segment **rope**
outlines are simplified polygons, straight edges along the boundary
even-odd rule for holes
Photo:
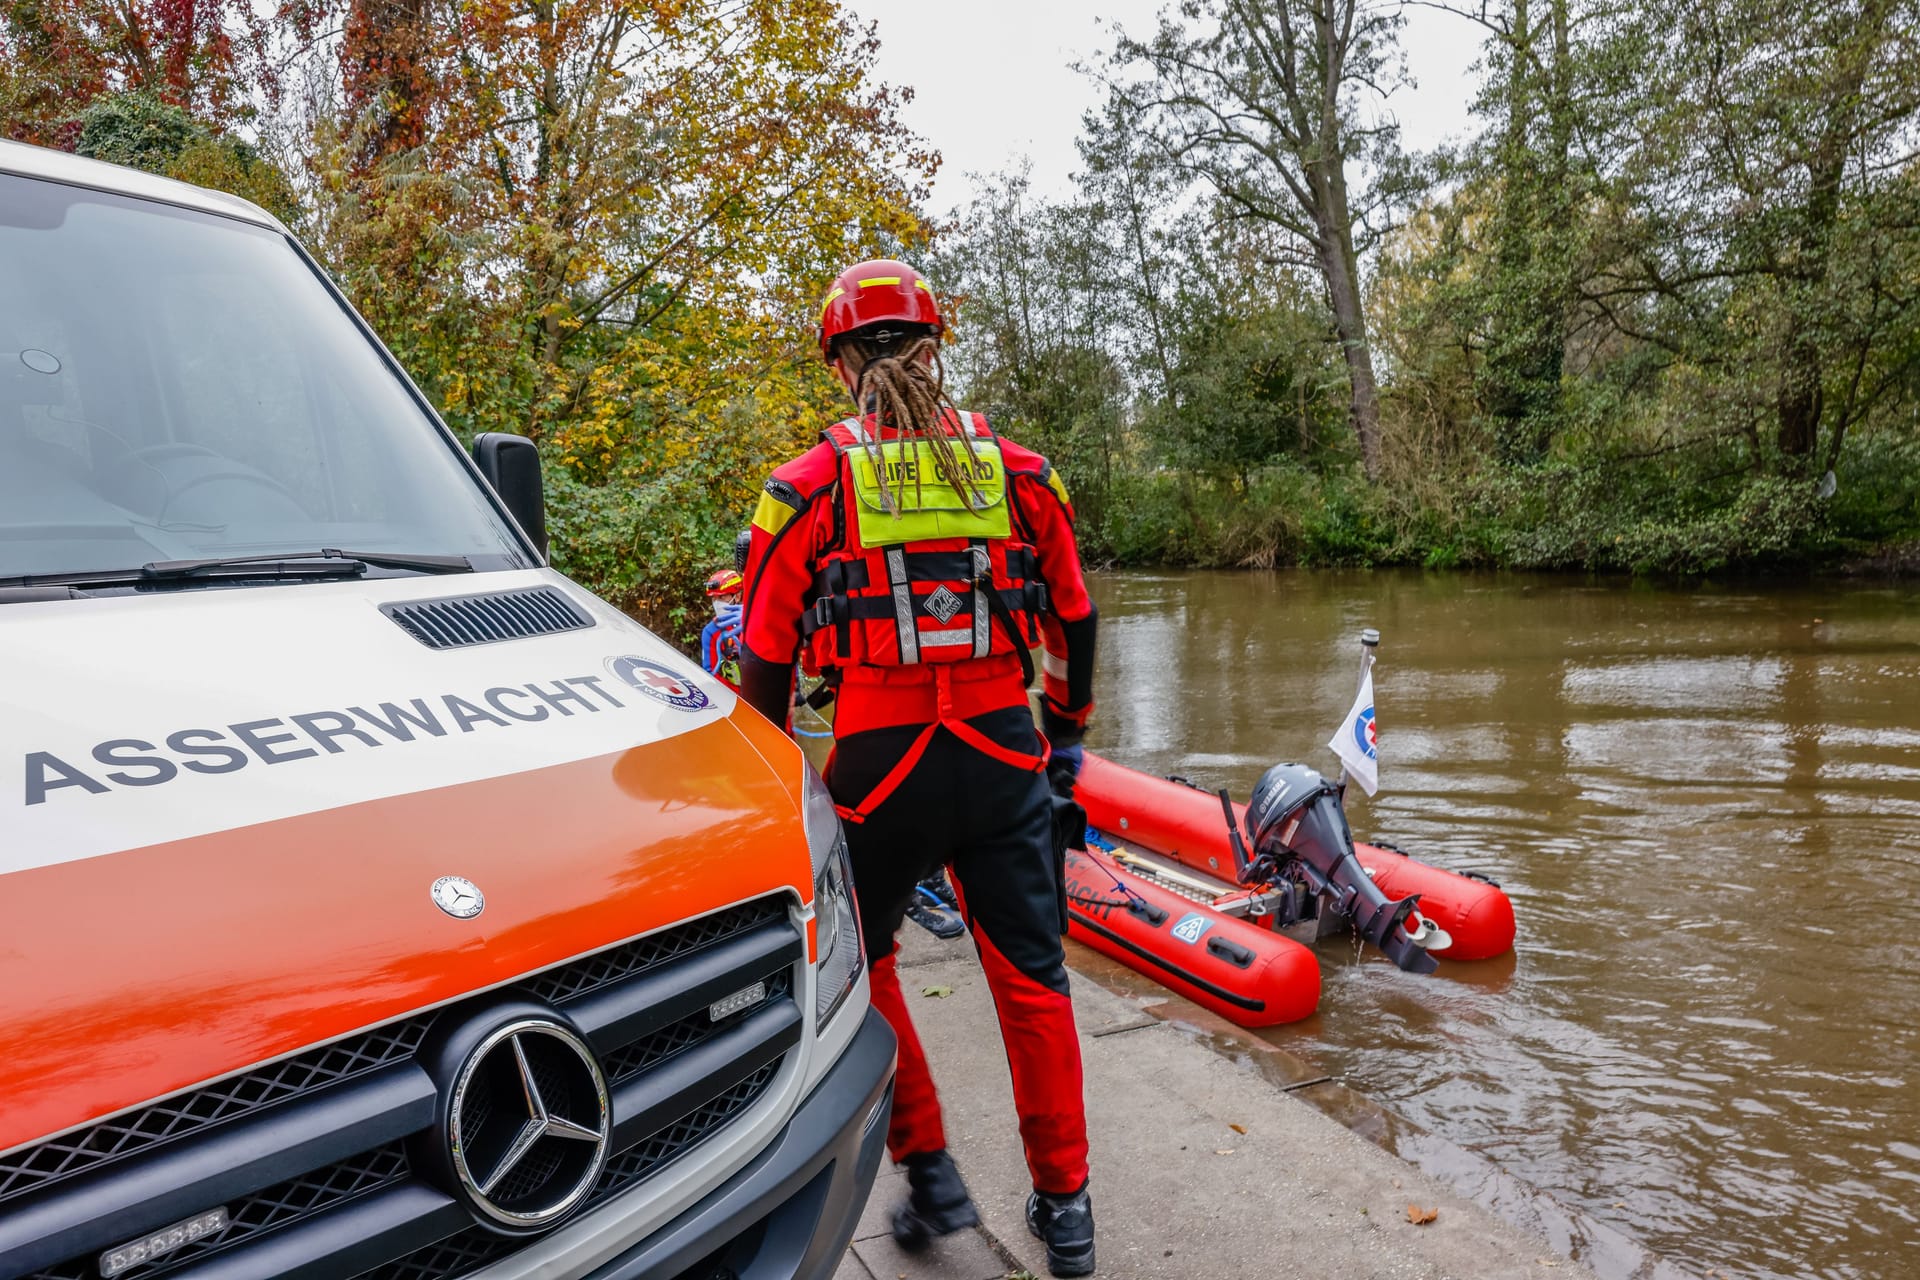
[[[1113,881],[1115,888],[1124,896],[1121,900],[1094,898],[1076,894],[1069,890],[1066,895],[1069,900],[1089,906],[1112,907],[1124,907],[1136,910],[1143,910],[1149,906],[1145,899],[1132,891],[1111,867],[1101,860],[1088,858]],[[1088,845],[1110,852],[1114,846],[1100,837],[1098,833],[1089,828],[1087,835]]]

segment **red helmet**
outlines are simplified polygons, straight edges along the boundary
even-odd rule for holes
[[[819,337],[823,357],[832,360],[832,342],[842,334],[875,323],[890,320],[929,325],[938,333],[944,326],[929,283],[907,264],[893,259],[877,259],[857,264],[840,273],[827,293],[820,318]]]
[[[710,576],[706,585],[706,592],[709,597],[718,597],[740,593],[743,587],[743,576],[740,571],[730,568],[717,571]]]

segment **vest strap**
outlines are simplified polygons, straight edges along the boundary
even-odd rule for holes
[[[908,664],[920,662],[918,629],[914,617],[913,593],[907,574],[904,548],[893,547],[886,550],[893,611],[897,630],[901,661]]]
[[[895,603],[890,594],[832,600],[821,596],[802,617],[800,623],[803,639],[829,626],[848,626],[857,621],[898,620]],[[996,613],[988,593],[997,594],[1008,612],[1026,607],[1026,593],[1017,587],[995,591],[989,586],[984,593],[977,586],[963,595],[963,610],[977,610],[984,606],[990,618]],[[934,616],[924,607],[926,596],[914,593],[914,618]],[[961,639],[949,643],[974,644],[974,630],[970,627],[959,627],[954,630]],[[923,648],[935,643],[928,639],[937,632],[920,631],[920,642]],[[989,657],[991,652],[971,656]]]
[[[993,594],[990,557],[987,545],[983,540],[976,539],[970,545],[972,563],[969,578],[973,583],[972,636],[973,656],[980,659],[989,655],[991,643],[989,601]],[[1020,638],[1016,630],[1015,638],[1017,644]]]

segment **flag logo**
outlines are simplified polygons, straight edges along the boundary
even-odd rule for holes
[[[1377,729],[1374,706],[1368,705],[1354,719],[1353,732],[1356,746],[1367,758],[1377,760]]]
[[[1372,674],[1370,668],[1363,677],[1355,700],[1344,722],[1327,743],[1327,747],[1337,755],[1353,780],[1371,797],[1378,790],[1378,740]]]

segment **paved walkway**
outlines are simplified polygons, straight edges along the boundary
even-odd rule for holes
[[[1284,1083],[1248,1059],[1222,1053],[1206,1036],[1148,1015],[1144,1006],[1076,973],[1074,987],[1089,1101],[1099,1272],[1102,1277],[1311,1277],[1315,1280],[1593,1280],[1589,1271],[1358,1136],[1332,1117],[1283,1091]],[[948,1237],[920,1256],[902,1253],[887,1235],[888,1213],[904,1192],[901,1173],[886,1165],[837,1280],[995,1280],[1024,1271],[1045,1277],[1044,1252],[1025,1231],[1022,1213],[1028,1185],[990,995],[966,940],[944,944],[909,926],[903,933],[902,977],[946,1107],[949,1143],[984,1215],[982,1230]],[[1422,1226],[1408,1222],[1409,1205],[1438,1213]],[[951,989],[942,999],[921,994],[928,987]]]

